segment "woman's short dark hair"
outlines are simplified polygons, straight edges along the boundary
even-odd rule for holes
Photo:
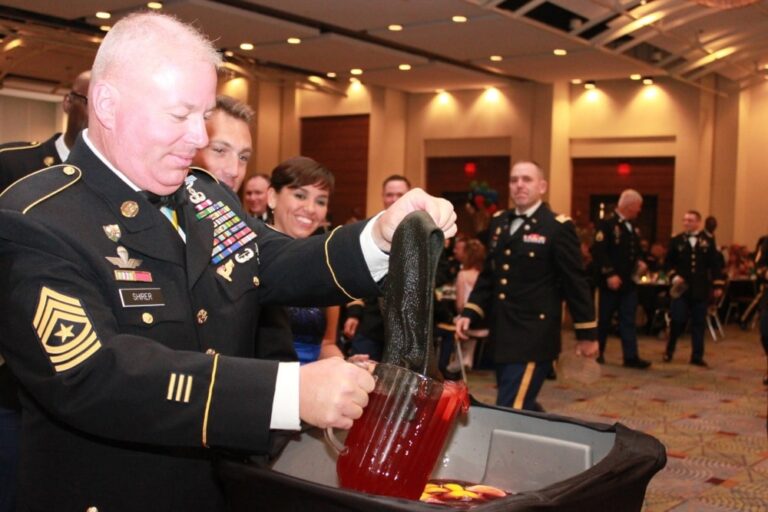
[[[486,254],[485,246],[477,238],[472,238],[467,240],[464,252],[463,268],[482,270]]]
[[[301,156],[297,156],[286,160],[277,165],[272,172],[270,182],[271,187],[278,192],[285,187],[294,189],[310,185],[315,185],[332,193],[335,185],[335,179],[333,173],[323,165],[310,158]]]

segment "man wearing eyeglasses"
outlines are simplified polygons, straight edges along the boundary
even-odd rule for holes
[[[37,170],[62,163],[69,155],[69,149],[73,146],[78,135],[88,125],[87,104],[87,95],[90,79],[90,70],[80,73],[75,79],[70,92],[64,96],[62,104],[63,110],[67,115],[67,126],[64,133],[57,133],[44,142],[11,142],[0,145],[0,192],[16,180]]]

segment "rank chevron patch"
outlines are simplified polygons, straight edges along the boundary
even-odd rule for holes
[[[41,291],[33,322],[35,330],[56,372],[63,372],[72,368],[86,360],[101,348],[101,343],[79,299],[73,298],[55,291],[47,287],[43,287]]]

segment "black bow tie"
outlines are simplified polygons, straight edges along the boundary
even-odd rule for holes
[[[177,191],[172,194],[164,196],[161,196],[148,191],[140,191],[140,194],[146,198],[151,204],[157,208],[167,207],[174,210],[178,207],[182,206],[187,203],[187,198],[184,187],[180,187]]]
[[[523,214],[518,214],[516,211],[512,210],[510,216],[510,221],[514,221],[516,219],[526,219],[527,217],[527,215]]]

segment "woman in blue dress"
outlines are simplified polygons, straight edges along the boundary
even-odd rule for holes
[[[274,228],[294,238],[305,238],[310,236],[325,222],[330,196],[334,187],[334,176],[327,168],[310,158],[298,156],[287,160],[278,165],[272,172],[270,186],[268,190],[268,205],[271,213],[270,217]],[[336,342],[339,313],[339,306],[325,307],[287,307],[294,339],[294,347],[301,364],[333,356],[344,357]]]

